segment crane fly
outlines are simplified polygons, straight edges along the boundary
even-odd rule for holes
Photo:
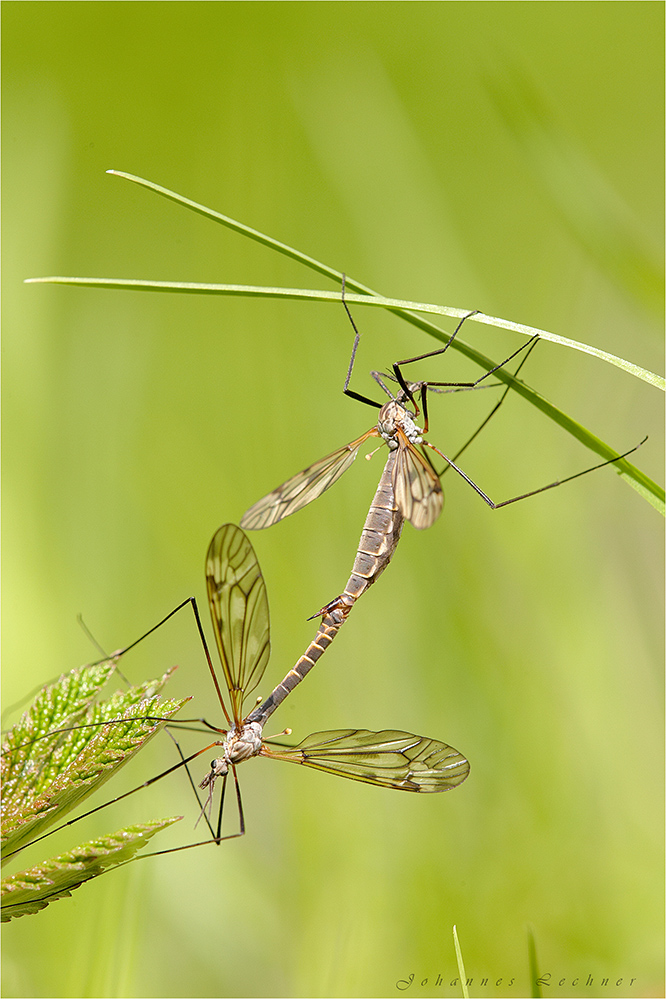
[[[401,369],[405,365],[442,354],[448,349],[465,321],[477,313],[473,311],[464,316],[444,346],[436,350],[392,363],[393,375],[388,376],[398,384],[399,389],[394,396],[377,371],[370,372],[390,399],[382,404],[349,388],[360,335],[345,301],[343,280],[342,301],[355,333],[355,338],[343,392],[350,397],[380,410],[377,424],[359,437],[296,474],[251,506],[241,518],[241,527],[252,530],[267,528],[312,502],[335,483],[354,461],[362,445],[373,437],[388,445],[389,455],[395,453],[391,473],[393,494],[402,517],[418,529],[430,528],[441,514],[443,506],[442,474],[452,468],[467,482],[491,509],[498,509],[558,486],[628,456],[644,442],[616,457],[544,486],[499,502],[494,502],[455,462],[497,411],[511,386],[506,386],[501,398],[481,425],[452,458],[424,438],[429,428],[427,401],[427,389],[455,391],[472,390],[522,352],[527,351],[513,377],[515,377],[539,339],[537,334],[501,362],[472,382],[406,381]],[[446,463],[442,472],[437,473],[430,459],[426,447],[438,454]],[[422,428],[415,423],[422,411],[424,424]],[[421,407],[416,400],[417,392],[421,400]]]
[[[225,781],[231,771],[237,787],[236,764],[256,755],[285,760],[375,785],[416,792],[440,792],[458,786],[469,774],[469,763],[454,749],[443,743],[402,731],[388,730],[377,732],[360,729],[350,729],[316,732],[294,746],[283,746],[263,738],[263,727],[270,716],[320,658],[345,620],[345,616],[335,611],[324,613],[318,632],[306,651],[273,692],[247,715],[243,715],[243,700],[261,681],[269,656],[269,616],[265,584],[251,543],[243,531],[233,525],[226,525],[217,532],[209,548],[206,577],[214,632],[232,707],[231,725],[222,740],[213,744],[222,748],[200,786],[211,788],[220,776]]]
[[[293,747],[263,736],[263,727],[280,704],[314,666],[346,620],[346,612],[334,606],[324,611],[315,637],[302,656],[273,691],[245,715],[245,700],[261,681],[270,655],[269,611],[265,584],[252,544],[241,529],[229,523],[218,530],[211,541],[206,558],[206,585],[214,633],[229,701],[225,701],[205,640],[195,599],[186,600],[164,620],[191,602],[227,727],[221,728],[201,719],[197,720],[218,737],[214,740],[145,783],[59,826],[59,830],[166,777],[212,750],[218,750],[199,786],[209,794],[206,803],[198,802],[211,832],[211,839],[145,855],[140,858],[186,849],[243,835],[246,829],[236,767],[254,755],[283,760],[370,784],[414,792],[443,792],[464,782],[470,770],[468,761],[456,750],[441,742],[400,730],[345,729],[315,732]],[[240,831],[222,836],[224,795],[229,774],[234,778]],[[222,784],[216,830],[211,827],[207,814],[218,779]],[[108,725],[140,721],[153,726],[170,718],[135,716],[104,722]],[[55,740],[74,729],[58,729],[48,733]],[[33,843],[57,829],[33,839]]]

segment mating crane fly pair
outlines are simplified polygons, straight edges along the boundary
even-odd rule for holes
[[[297,664],[266,700],[241,721],[243,696],[256,686],[263,672],[262,657],[268,646],[268,610],[258,616],[265,621],[265,640],[252,643],[260,651],[247,675],[258,679],[237,684],[246,670],[229,668],[237,659],[223,628],[225,619],[234,623],[230,634],[243,633],[254,615],[246,613],[240,580],[229,587],[235,572],[230,555],[218,555],[227,545],[231,525],[221,529],[212,541],[207,566],[207,584],[215,635],[233,707],[233,723],[223,742],[224,756],[212,761],[211,770],[200,786],[211,788],[218,777],[226,778],[234,764],[253,755],[274,756],[365,781],[401,789],[439,791],[459,785],[469,773],[469,763],[451,747],[405,733],[354,731],[317,733],[291,749],[272,750],[262,736],[263,725],[282,700],[304,678],[334,638],[356,600],[388,565],[397,545],[405,519],[418,529],[430,528],[442,511],[443,497],[440,479],[423,448],[429,447],[462,476],[493,510],[562,484],[611,462],[606,461],[566,478],[496,504],[454,462],[497,411],[508,391],[509,385],[482,424],[452,459],[423,438],[428,431],[427,388],[457,390],[474,388],[526,349],[515,378],[538,340],[536,336],[474,382],[406,382],[400,366],[445,353],[470,313],[462,319],[443,348],[392,364],[399,391],[394,397],[377,372],[371,373],[391,399],[383,405],[349,388],[360,335],[344,299],[344,279],[341,299],[356,335],[343,391],[352,398],[380,409],[377,425],[352,442],[301,471],[253,505],[241,518],[241,528],[264,529],[305,506],[329,488],[351,466],[364,442],[378,436],[388,445],[389,455],[365,523],[350,580],[342,593],[321,609],[322,620],[317,635]],[[256,609],[265,605],[265,590],[253,550],[242,532],[235,528],[233,543],[248,561],[249,592],[261,581]],[[414,396],[419,390],[424,421],[422,430],[415,422],[421,412]],[[239,606],[234,614],[231,595],[235,592]]]
[[[263,737],[264,726],[278,706],[312,668],[334,638],[347,616],[336,613],[324,614],[314,640],[278,686],[246,716],[244,712],[245,698],[260,684],[270,656],[269,610],[265,584],[251,542],[240,528],[228,523],[218,530],[211,541],[206,558],[206,583],[213,628],[229,700],[228,711],[206,643],[194,597],[183,603],[147,634],[191,602],[211,674],[228,727],[223,729],[203,720],[206,730],[219,736],[214,741],[143,784],[30,841],[37,841],[151,785],[214,749],[221,749],[199,787],[209,790],[206,803],[198,802],[212,838],[170,849],[141,854],[141,859],[236,837],[246,832],[236,767],[254,755],[280,759],[374,785],[414,792],[442,792],[460,785],[469,773],[469,763],[458,751],[441,742],[399,730],[343,729],[313,733],[293,747]],[[63,755],[68,740],[76,744],[75,751],[82,759],[98,725],[85,725],[52,731],[31,741],[11,746],[3,756],[8,785],[17,782],[10,755],[20,757],[18,766],[29,774],[33,764],[30,749],[40,743],[40,759],[44,757],[43,741]],[[234,775],[240,831],[222,836],[224,794],[229,774]],[[140,722],[154,729],[157,722],[177,724],[167,718],[131,715],[105,722],[107,734],[112,726]],[[216,828],[212,828],[209,815],[213,789],[219,778],[223,781]],[[50,792],[43,786],[39,792],[46,809]],[[30,842],[5,852],[6,860]],[[77,776],[82,786],[89,777],[80,769]],[[112,657],[119,659],[128,648]]]
[[[263,737],[264,725],[282,701],[310,671],[339,631],[356,600],[383,572],[395,551],[405,519],[420,530],[432,526],[444,506],[440,479],[424,448],[432,449],[460,474],[493,510],[551,488],[617,460],[625,455],[496,504],[454,462],[503,403],[509,386],[470,440],[451,458],[423,438],[428,429],[427,391],[472,390],[523,350],[527,351],[513,377],[515,378],[538,338],[534,338],[474,382],[406,382],[400,366],[446,352],[467,315],[441,349],[393,364],[393,376],[399,387],[394,397],[377,372],[372,374],[391,399],[383,405],[348,388],[360,336],[343,301],[356,335],[344,388],[344,394],[380,409],[378,424],[354,441],[291,478],[252,506],[240,522],[248,530],[268,527],[311,502],[333,484],[353,462],[365,440],[379,436],[390,450],[374,499],[367,516],[352,572],[344,591],[319,612],[322,619],[315,637],[299,660],[270,695],[244,716],[244,700],[261,682],[269,657],[269,619],[266,589],[254,551],[244,532],[231,524],[218,529],[209,547],[206,564],[206,582],[213,627],[230,703],[228,711],[205,640],[195,600],[184,601],[192,605],[210,671],[228,727],[224,730],[204,720],[205,730],[220,736],[207,746],[125,794],[62,825],[68,825],[159,780],[214,749],[221,749],[199,787],[208,790],[208,800],[200,806],[211,835],[206,844],[244,834],[245,826],[236,766],[255,755],[280,759],[380,786],[418,792],[441,792],[458,786],[469,774],[469,763],[459,752],[444,743],[398,730],[373,731],[350,729],[314,733],[292,747]],[[224,793],[230,773],[234,779],[239,817],[239,832],[222,837]],[[218,780],[223,781],[216,829],[209,820],[213,790]],[[167,720],[147,716],[136,720],[149,724]],[[423,430],[414,422],[423,412]],[[62,728],[49,735],[62,739]],[[176,850],[204,844],[192,843]]]
[[[221,694],[220,700],[230,726],[222,741],[212,744],[222,746],[222,754],[212,761],[210,770],[200,786],[211,788],[220,776],[225,780],[231,770],[237,785],[235,765],[255,755],[285,760],[376,785],[417,792],[436,792],[450,789],[461,783],[469,773],[469,764],[457,751],[442,743],[406,732],[389,730],[377,732],[348,729],[314,733],[294,747],[283,747],[263,738],[264,725],[279,705],[312,668],[334,638],[345,618],[325,613],[316,636],[296,664],[274,691],[247,715],[243,714],[243,701],[262,679],[270,651],[268,603],[264,581],[252,546],[243,531],[233,525],[224,525],[214,537],[208,550],[206,580],[215,637],[231,704],[231,717],[227,714]],[[216,838],[221,837],[219,824]]]

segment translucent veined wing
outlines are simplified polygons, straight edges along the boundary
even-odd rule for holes
[[[238,723],[242,718],[242,704],[244,696],[255,688],[263,676],[270,654],[269,612],[265,584],[251,543],[242,530],[233,524],[226,524],[217,531],[209,546],[206,562],[206,583],[215,637],[231,701],[234,719]]]
[[[398,437],[399,443],[398,454],[394,468],[393,477],[394,490],[397,504],[404,517],[417,529],[429,528],[440,515],[443,507],[443,494],[440,480],[431,466],[400,431]]]
[[[440,742],[401,731],[387,730],[376,732],[365,730],[335,730],[313,733],[295,747],[274,747],[264,744],[260,754],[308,766],[344,777],[382,786],[417,792],[439,792],[451,789],[462,783],[469,774],[470,766],[467,760],[453,748]]]
[[[321,459],[289,479],[257,502],[243,515],[240,523],[243,528],[255,530],[268,527],[300,509],[318,497],[334,483],[353,463],[360,447],[370,436],[378,436],[377,428],[373,428],[361,437]]]

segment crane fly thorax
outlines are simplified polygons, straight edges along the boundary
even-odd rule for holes
[[[229,742],[229,759],[231,763],[237,763],[258,754],[262,745],[262,725],[256,721],[249,723],[244,723],[240,729],[232,729],[227,736],[227,742]]]
[[[398,449],[398,430],[402,432],[413,445],[422,443],[422,430],[418,428],[409,412],[397,400],[391,400],[384,405],[380,411],[377,427],[381,436],[386,442],[390,450]]]
[[[227,733],[222,745],[223,755],[211,761],[211,769],[199,786],[203,788],[208,787],[219,777],[224,776],[228,773],[229,767],[258,754],[262,745],[262,726],[259,722],[244,723],[239,729],[235,726]]]

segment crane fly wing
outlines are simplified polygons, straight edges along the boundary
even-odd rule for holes
[[[234,720],[238,723],[242,718],[242,703],[245,695],[256,688],[264,673],[270,654],[269,610],[265,585],[252,544],[241,529],[232,524],[226,524],[217,531],[209,546],[206,562],[206,583],[214,633],[232,705]]]
[[[332,774],[381,786],[417,792],[440,792],[454,788],[465,780],[470,770],[469,762],[452,747],[440,742],[402,731],[386,730],[378,732],[348,729],[313,733],[295,747],[272,747],[264,744],[260,754],[316,768]]]
[[[289,479],[250,507],[239,522],[244,529],[262,529],[270,526],[300,509],[318,497],[336,481],[348,469],[355,459],[361,445],[371,436],[379,436],[375,427],[361,437],[321,459]]]
[[[417,529],[423,529],[431,527],[441,513],[443,506],[443,495],[441,483],[433,468],[403,434],[399,433],[399,448],[393,474],[393,484],[397,504],[404,517]]]

